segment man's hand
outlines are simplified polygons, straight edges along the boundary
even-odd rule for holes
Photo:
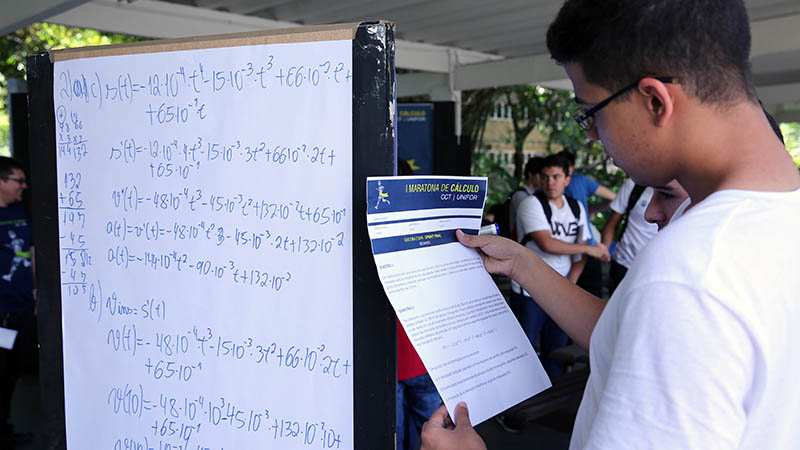
[[[524,247],[509,239],[497,236],[485,235],[468,235],[457,229],[456,235],[460,243],[468,247],[476,248],[482,258],[487,270],[493,274],[502,274],[513,278],[514,266],[520,254],[527,251]]]
[[[454,426],[445,406],[443,405],[432,415],[429,421],[424,424],[421,434],[421,450],[486,450],[486,447],[480,436],[476,433],[471,424],[466,404],[462,402],[455,407],[456,425]]]
[[[605,262],[610,262],[611,258],[607,247],[601,243],[597,242],[595,246],[590,246],[590,251],[589,249],[588,255],[596,258],[601,260]]]

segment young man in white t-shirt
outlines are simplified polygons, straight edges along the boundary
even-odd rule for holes
[[[551,270],[538,256],[511,241],[497,237],[456,235],[463,244],[480,249],[488,270],[515,278],[575,341],[589,349],[591,371],[572,434],[570,449],[687,449],[786,450],[799,448],[800,388],[796,382],[800,359],[795,345],[800,341],[800,234],[800,175],[786,150],[771,129],[756,98],[750,67],[750,33],[746,9],[743,0],[567,0],[548,32],[548,48],[555,59],[563,64],[572,82],[579,109],[574,116],[590,138],[601,140],[608,155],[640,185],[661,186],[675,178],[690,196],[693,205],[648,243],[608,303],[581,291]],[[450,426],[446,410],[439,409],[423,429],[423,449],[485,449],[481,440],[470,425],[466,404],[455,408],[455,427]]]
[[[590,246],[586,244],[589,234],[587,215],[581,203],[564,196],[564,189],[570,181],[568,160],[552,154],[545,159],[539,172],[541,191],[522,200],[518,209],[516,219],[517,240],[540,256],[549,266],[571,281],[576,284],[586,262],[585,253],[592,252],[601,256],[606,250],[602,247]],[[562,363],[549,359],[547,353],[567,345],[568,337],[546,314],[520,285],[512,280],[511,307],[532,345],[539,347],[540,357],[547,373],[552,377],[560,375],[563,370]]]
[[[610,248],[618,225],[627,214],[626,222],[623,226],[622,235],[614,249],[611,260],[609,289],[611,295],[625,275],[639,251],[658,233],[658,226],[645,220],[645,213],[653,195],[653,187],[639,187],[628,177],[623,183],[616,197],[611,204],[612,213],[602,231],[602,243]]]

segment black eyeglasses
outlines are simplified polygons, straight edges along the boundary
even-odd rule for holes
[[[593,116],[601,109],[607,105],[616,98],[628,90],[638,86],[640,80],[639,80],[623,88],[587,110],[580,105],[573,115],[573,118],[582,129],[586,131],[590,130],[594,124]],[[664,83],[677,83],[677,79],[674,77],[652,77]]]
[[[20,184],[26,184],[26,179],[24,178],[15,178],[9,177],[4,179],[7,181],[14,181]]]

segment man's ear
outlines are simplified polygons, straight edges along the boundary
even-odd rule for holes
[[[673,114],[675,98],[670,91],[666,84],[654,78],[647,77],[642,79],[638,86],[639,91],[644,95],[646,103],[646,107],[652,119],[654,125],[658,127],[662,127],[666,124]]]

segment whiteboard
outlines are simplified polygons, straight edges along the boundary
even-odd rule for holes
[[[335,40],[95,57],[55,62],[53,80],[57,157],[66,430],[68,449],[256,449],[353,448],[352,191],[352,40]]]

